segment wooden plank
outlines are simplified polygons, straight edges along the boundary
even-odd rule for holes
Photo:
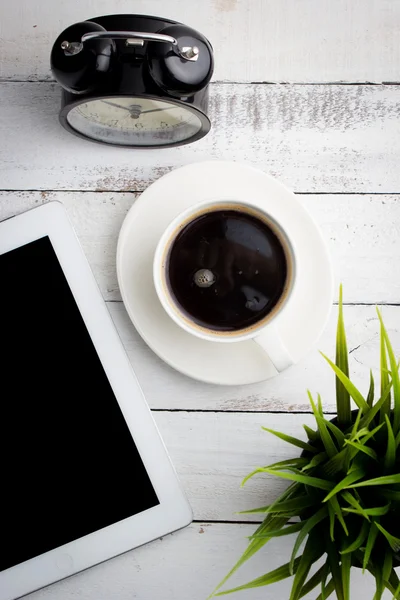
[[[321,393],[326,409],[334,411],[334,381],[331,372],[315,349],[299,364],[272,380],[258,384],[240,387],[217,387],[194,381],[181,375],[164,363],[148,348],[134,328],[122,304],[113,302],[108,305],[110,312],[151,407],[157,409],[174,409],[240,411],[309,411],[309,406],[305,391],[310,388]],[[78,194],[44,194],[45,200],[57,198],[65,202],[80,239],[104,294],[115,293],[115,239],[124,215],[132,201],[132,195]],[[370,367],[376,375],[379,359],[378,320],[373,306],[345,306],[345,317],[350,351],[350,367],[355,381],[363,390],[367,389]],[[7,194],[0,195],[1,218],[5,218],[44,201],[40,194],[17,193]],[[400,355],[400,306],[384,306],[383,313],[396,350]],[[317,347],[334,357],[336,314],[335,310]],[[371,262],[368,255],[358,254],[354,265],[368,269]],[[345,298],[351,298],[353,290],[350,277],[345,283]],[[386,298],[391,297],[392,284],[388,278],[386,285]],[[387,204],[380,204],[382,198],[378,197],[377,207],[386,210]],[[358,297],[360,302],[372,297],[366,294]],[[347,242],[355,244],[359,236],[355,236]],[[366,202],[363,219],[371,203]],[[373,282],[374,273],[371,266],[371,287]],[[382,259],[382,269],[387,259]]]
[[[75,22],[110,12],[154,14],[182,21],[207,35],[214,46],[216,60],[215,79],[227,81],[283,81],[300,82],[365,81],[369,82],[398,81],[400,58],[398,39],[400,20],[400,8],[398,0],[305,0],[214,0],[206,0],[196,4],[182,0],[169,0],[167,8],[163,0],[136,0],[134,5],[128,0],[115,0],[112,6],[105,0],[72,0],[55,11],[51,0],[37,2],[20,0],[10,3],[3,3],[0,12],[0,74],[2,78],[21,80],[50,79],[49,56],[51,46],[62,30]]]
[[[242,525],[196,523],[181,531],[104,563],[26,597],[30,600],[107,600],[113,598],[120,600],[190,600],[205,600],[236,561],[247,545],[246,538],[254,532],[254,526]],[[254,556],[230,581],[231,586],[240,585],[288,562],[294,541],[294,536],[276,539]],[[269,586],[237,593],[232,598],[239,600],[285,600],[289,598],[292,579]],[[351,599],[372,598],[375,588],[372,576],[367,573],[363,575],[361,569],[353,569],[351,573]],[[305,600],[315,600],[318,591],[305,596]],[[385,592],[382,599],[390,600],[393,596]]]
[[[262,430],[261,425],[303,439],[307,439],[302,425],[316,426],[314,418],[310,415],[238,413],[156,412],[154,416],[183,486],[188,496],[196,520],[219,521],[262,521],[262,515],[238,515],[238,511],[252,509],[272,503],[287,486],[287,482],[267,475],[255,475],[242,489],[241,484],[244,477],[258,467],[263,466],[301,455],[299,449]]]
[[[122,305],[113,303],[108,306],[151,408],[164,409],[243,411],[310,411],[306,389],[321,393],[325,410],[335,412],[334,377],[329,367],[316,349],[312,350],[305,359],[277,377],[262,383],[244,386],[213,386],[195,381],[178,373],[154,355],[141,339],[129,319]],[[370,368],[378,379],[379,371],[379,325],[374,306],[346,306],[344,311],[350,356],[349,364],[353,381],[366,395],[368,388]],[[383,306],[382,312],[397,355],[400,355],[400,306]],[[335,357],[336,310],[334,310],[326,329],[318,345],[328,356]]]
[[[312,215],[320,226],[327,241],[333,258],[337,284],[341,281],[344,285],[346,302],[354,303],[400,303],[400,246],[398,242],[400,217],[400,196],[360,195],[311,195],[307,196],[299,195],[298,199]],[[129,193],[96,193],[60,192],[56,193],[40,192],[0,192],[0,220],[29,209],[49,200],[56,200],[64,203],[79,237],[105,299],[110,300],[120,300],[115,267],[115,256],[118,233],[124,218],[136,196]]]
[[[216,387],[203,384],[182,376],[159,360],[140,338],[120,303],[109,303],[110,311],[151,407],[158,409],[186,409],[256,411],[266,410],[309,411],[305,390],[310,388],[321,393],[326,407],[333,412],[334,408],[333,376],[315,349],[299,364],[277,378],[264,383],[241,387]],[[364,302],[373,301],[382,293],[381,301],[398,303],[398,292],[395,283],[398,278],[396,246],[396,222],[398,210],[397,197],[379,197],[311,196],[302,198],[324,228],[339,220],[335,226],[336,234],[330,234],[333,255],[339,258],[338,278],[345,282],[345,300]],[[58,194],[14,192],[0,194],[0,219],[6,218],[50,199],[64,202],[104,295],[108,298],[117,298],[117,286],[115,274],[115,253],[116,237],[124,217],[134,198],[133,194],[56,193]],[[379,354],[377,317],[373,306],[346,306],[345,313],[349,345],[351,350],[350,365],[356,383],[366,390],[370,368],[377,367]],[[384,315],[396,349],[400,351],[399,306],[384,306]],[[334,355],[336,316],[335,310],[318,346],[330,355]],[[347,273],[347,278],[341,277],[341,270],[345,271],[346,260],[354,266]],[[360,226],[360,213],[365,224],[376,225],[376,233],[370,234],[373,228]],[[357,278],[357,272],[363,273],[364,285]],[[387,277],[383,281],[378,278],[386,269]],[[364,240],[359,248],[363,230],[367,231]],[[377,288],[373,287],[375,278],[381,282]],[[374,262],[374,256],[382,259]],[[357,210],[351,210],[353,203]],[[367,286],[370,280],[370,292]],[[361,292],[357,293],[358,284]]]
[[[172,168],[196,161],[221,158],[247,162],[276,176],[297,192],[400,192],[400,126],[398,116],[400,88],[395,86],[301,86],[218,84],[212,87],[210,112],[213,128],[209,135],[191,146],[157,151],[132,151],[88,143],[69,134],[58,123],[60,88],[52,83],[2,83],[0,87],[0,135],[2,142],[0,149],[0,180],[2,189],[53,189],[141,191],[151,182]]]

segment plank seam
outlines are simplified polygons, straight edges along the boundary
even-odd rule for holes
[[[54,189],[22,188],[23,189],[0,188],[0,193],[52,193],[74,193],[87,194],[91,193],[102,194],[125,194],[129,193],[138,194],[143,193],[147,188],[130,190],[131,191],[116,189],[103,189],[99,190],[95,188],[91,189],[62,189],[64,188]],[[295,191],[294,194],[300,196],[305,195],[309,196],[313,195],[328,196],[332,195],[345,196],[400,196],[400,192],[387,191],[383,192],[364,192],[355,191],[351,192],[327,191]]]
[[[261,521],[262,520],[256,521],[245,521],[223,520],[209,520],[205,519],[201,520],[197,519],[195,519],[191,522],[194,524],[213,524],[234,525],[259,525]]]
[[[274,81],[264,81],[262,80],[256,81],[215,80],[210,83],[210,85],[245,85],[296,86],[387,86],[387,87],[391,86],[395,87],[400,85],[400,81],[384,81],[380,82],[366,81],[339,81],[322,82],[318,81],[306,82]],[[57,82],[53,79],[22,79],[0,78],[0,83],[16,83],[39,84],[43,83],[50,84],[56,84]]]
[[[346,306],[369,306],[374,307],[378,305],[379,306],[391,306],[396,307],[400,306],[400,302],[391,302],[377,301],[375,302],[344,302],[343,305]],[[106,300],[106,303],[113,304],[121,304],[124,302],[121,300],[114,300],[110,299],[112,300]],[[332,305],[337,307],[338,303],[339,302],[334,301]]]
[[[257,410],[251,411],[247,409],[245,411],[241,411],[232,409],[206,409],[174,408],[170,409],[164,408],[154,408],[150,410],[155,413],[194,413],[231,414],[237,414],[242,416],[246,414],[252,415],[253,414],[264,414],[262,415],[271,414],[296,415],[312,415],[313,414],[311,410],[300,411],[298,410],[291,411],[287,410]],[[335,411],[324,410],[324,414],[329,414],[336,415]]]
[[[392,306],[396,307],[400,306],[400,302],[387,302],[377,301],[375,302],[344,302],[343,305],[346,306],[368,306],[375,307],[376,305],[381,306]],[[121,300],[114,300],[110,299],[112,300],[106,300],[105,299],[106,303],[113,304],[121,304],[124,302]],[[335,301],[331,304],[334,306],[338,306],[338,302]]]

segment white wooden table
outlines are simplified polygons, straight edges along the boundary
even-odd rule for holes
[[[61,3],[50,0],[4,0],[0,5],[0,220],[53,199],[65,204],[194,509],[195,522],[186,529],[31,595],[31,600],[204,600],[238,557],[255,526],[234,511],[270,503],[282,487],[276,480],[259,477],[240,490],[241,478],[254,467],[289,456],[290,448],[260,430],[261,424],[301,435],[301,423],[311,423],[305,391],[307,387],[321,392],[327,411],[334,411],[333,377],[316,352],[275,380],[242,388],[215,387],[189,380],[165,365],[146,347],[127,317],[118,289],[115,268],[115,250],[119,228],[132,203],[150,183],[174,167],[212,157],[246,161],[276,176],[293,189],[320,225],[332,251],[337,281],[344,282],[346,321],[351,352],[350,365],[356,381],[366,387],[369,368],[378,365],[378,327],[374,304],[380,303],[396,349],[400,350],[400,0],[203,0],[195,3],[188,0],[96,0],[71,0]],[[200,142],[181,148],[149,152],[109,148],[82,141],[66,133],[58,123],[60,92],[49,71],[49,51],[58,33],[74,22],[111,12],[153,14],[179,20],[207,34],[215,48],[216,68],[211,90],[212,132]],[[286,561],[291,540],[282,538],[248,563],[231,583],[245,582]],[[287,600],[289,582],[236,595],[239,600]],[[373,595],[372,581],[357,572],[354,599],[369,600]],[[318,346],[333,355],[336,310]]]

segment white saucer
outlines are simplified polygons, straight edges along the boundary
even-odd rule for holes
[[[166,314],[157,297],[152,278],[152,263],[157,243],[167,226],[178,214],[192,205],[208,200],[225,199],[257,204],[281,222],[290,215],[290,234],[296,246],[301,270],[295,298],[279,325],[283,341],[296,362],[307,353],[320,337],[329,316],[333,299],[333,279],[331,265],[326,245],[315,223],[290,190],[268,175],[251,167],[228,161],[211,161],[192,164],[173,171],[162,177],[149,187],[133,205],[124,222],[119,237],[117,253],[117,274],[122,297],[129,316],[143,339],[160,358],[183,374],[208,383],[230,385],[240,385],[262,381],[277,375],[276,371],[262,349],[252,340],[227,344],[202,340],[184,331]]]

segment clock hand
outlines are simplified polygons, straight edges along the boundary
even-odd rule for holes
[[[176,106],[169,106],[169,107],[153,109],[148,110],[144,111],[141,111],[138,116],[144,114],[156,112],[173,109],[174,108],[179,108]],[[131,113],[132,113],[132,107],[130,108],[120,105],[116,103],[104,100],[102,100],[102,102],[111,106],[112,106],[123,109]]]
[[[102,102],[111,106],[117,107],[125,110],[129,112],[131,112],[131,109],[127,107],[111,102],[110,101],[102,100]]]
[[[152,109],[145,111],[143,111],[139,114],[143,114],[156,112],[160,111],[169,110],[173,108],[179,108],[176,106],[171,106],[164,108]]]

